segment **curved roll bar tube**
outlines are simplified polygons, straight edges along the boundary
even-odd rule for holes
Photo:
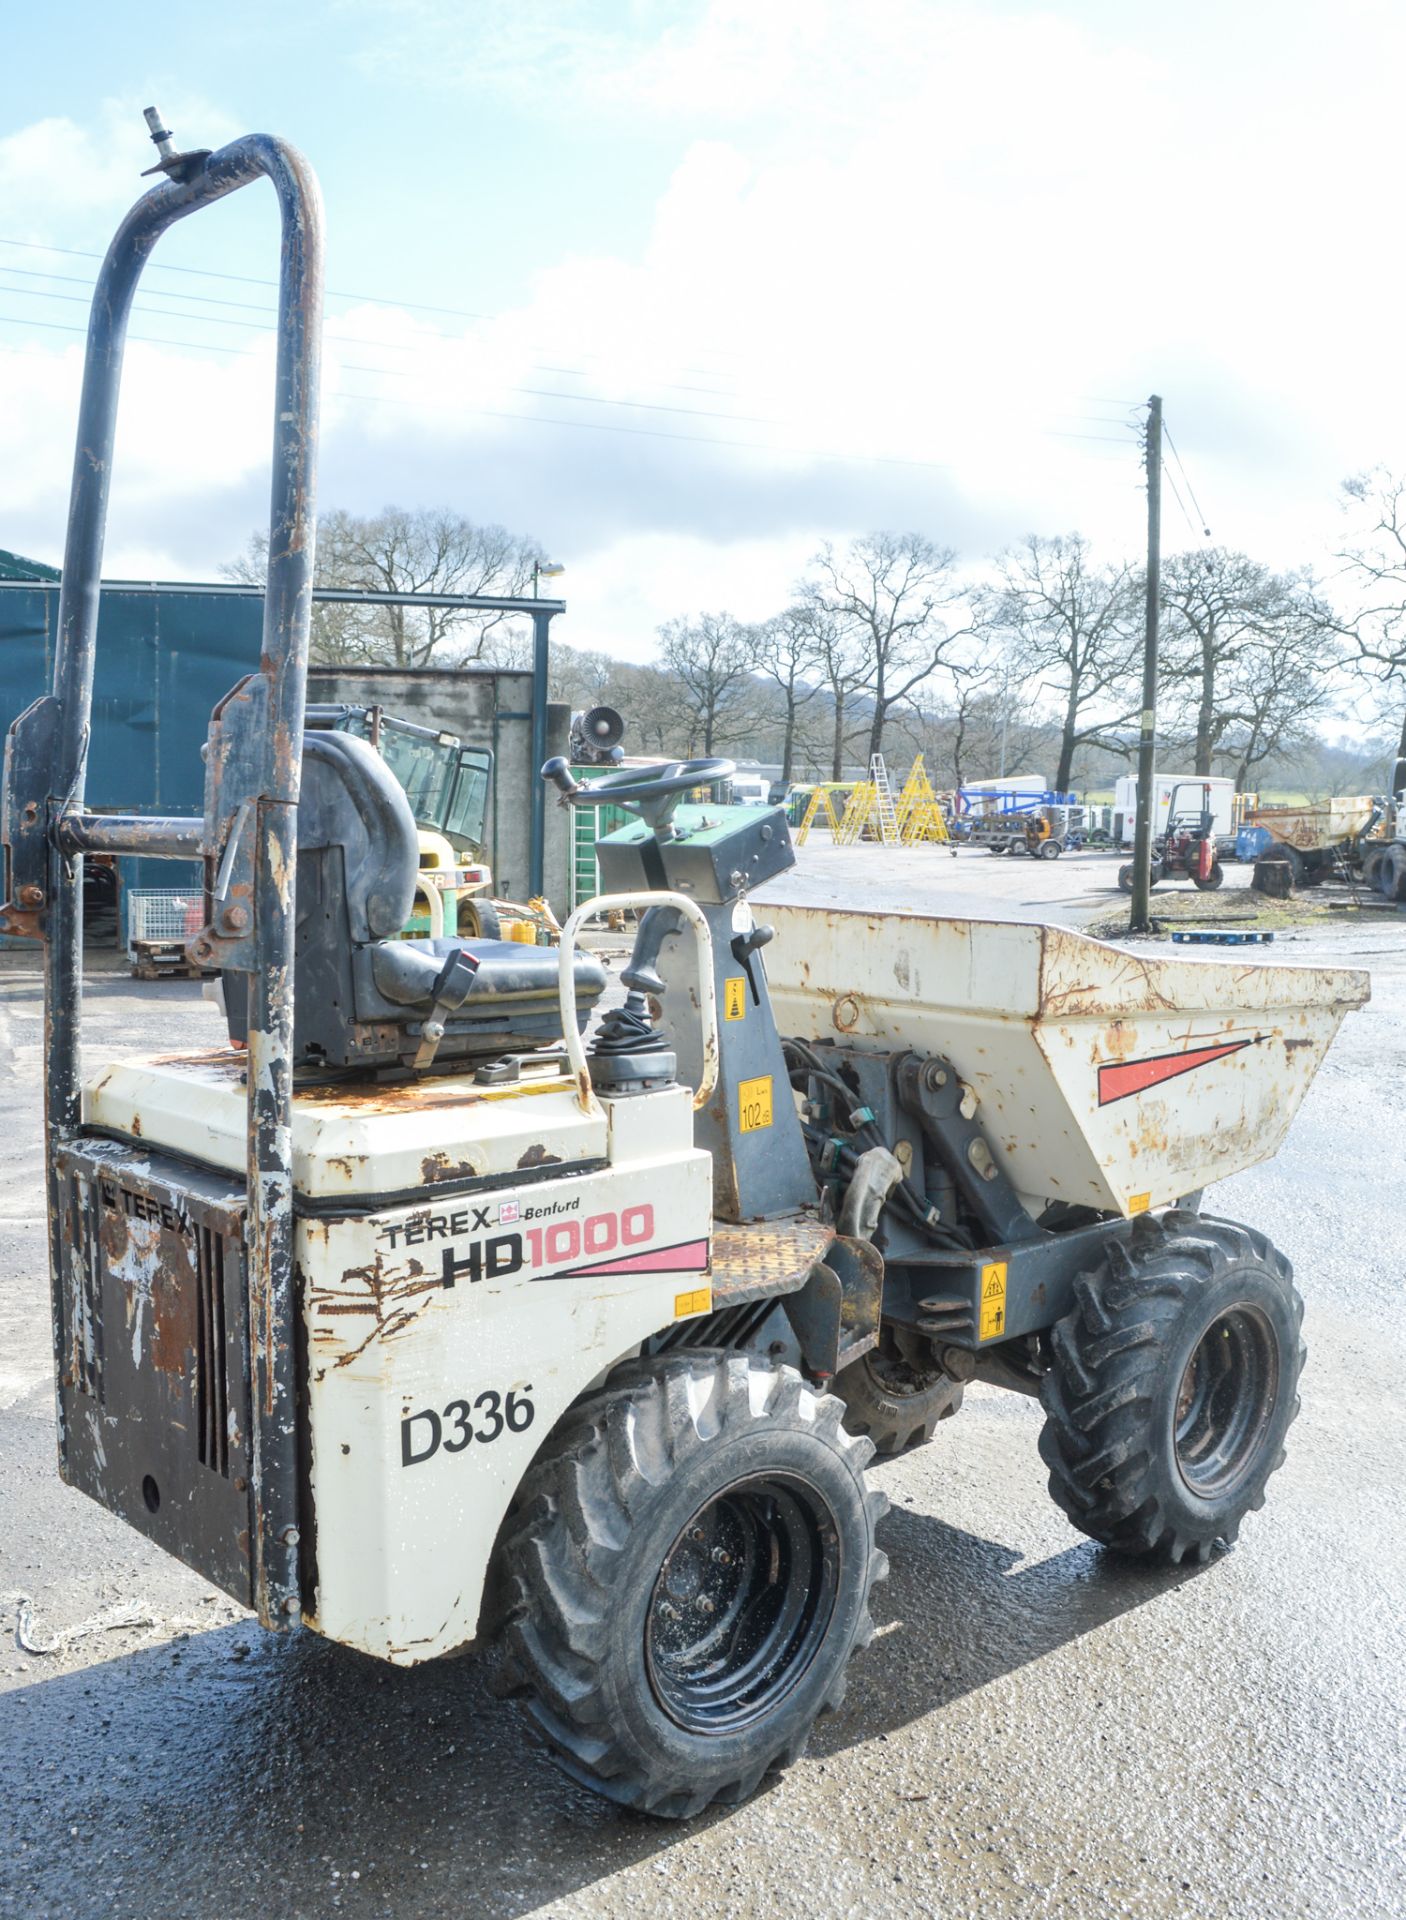
[[[558,995],[565,1048],[575,1084],[577,1104],[583,1112],[599,1114],[602,1110],[592,1086],[584,1044],[579,1030],[574,985],[574,961],[578,931],[587,920],[619,910],[674,908],[693,929],[698,953],[703,1064],[702,1079],[693,1096],[693,1111],[704,1108],[716,1088],[719,1062],[719,1039],[711,939],[707,920],[695,901],[677,892],[659,891],[609,894],[593,897],[577,908],[562,927],[559,944]]]
[[[48,1183],[56,1351],[62,1366],[63,1199],[56,1170],[57,1149],[77,1132],[81,1120],[82,850],[219,857],[234,819],[254,818],[236,874],[236,900],[216,915],[230,937],[220,962],[249,972],[247,1226],[252,1421],[250,1502],[253,1590],[258,1616],[268,1628],[295,1626],[300,1615],[291,1139],[295,853],[313,575],[323,269],[322,207],[316,178],[301,154],[280,139],[252,134],[210,154],[162,155],[168,179],[139,198],[119,227],[98,274],[90,317],[60,598],[52,693],[15,722],[7,745],[5,835],[10,850],[11,892],[5,923],[45,941]],[[159,821],[83,813],[103,546],[125,337],[133,296],[156,241],[174,223],[262,177],[278,198],[282,229],[268,572],[259,670],[216,711],[241,706],[242,724],[228,729],[219,778],[207,777],[205,821]]]

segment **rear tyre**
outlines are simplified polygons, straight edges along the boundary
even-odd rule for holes
[[[473,896],[460,902],[458,910],[458,931],[461,937],[472,939],[498,940],[502,938],[501,922],[493,901],[486,896]]]
[[[1215,890],[1220,888],[1224,879],[1224,869],[1218,860],[1213,862],[1209,872],[1205,877],[1193,873],[1194,884],[1200,890]]]
[[[1406,902],[1406,848],[1393,844],[1386,851],[1379,871],[1378,886],[1386,899],[1397,903]]]
[[[1046,860],[1057,859],[1063,850],[1063,844],[1058,838],[1050,838],[1042,842],[1039,849],[1039,857]]]
[[[1132,864],[1126,864],[1120,867],[1118,874],[1118,887],[1124,894],[1131,894],[1133,890],[1134,878],[1134,868]]]
[[[879,1456],[890,1457],[928,1441],[939,1421],[949,1417],[961,1407],[964,1389],[927,1353],[905,1354],[891,1333],[885,1331],[877,1346],[835,1375],[831,1390],[845,1405],[844,1424],[849,1433],[869,1438]]]
[[[1039,1442],[1052,1496],[1078,1529],[1120,1553],[1170,1564],[1208,1559],[1217,1543],[1233,1543],[1245,1513],[1263,1506],[1267,1478],[1283,1461],[1285,1435],[1299,1408],[1297,1388],[1305,1355],[1300,1336],[1303,1307],[1287,1262],[1265,1238],[1231,1222],[1181,1212],[1140,1218],[1129,1241],[1109,1241],[1101,1267],[1075,1281],[1076,1306],[1052,1330],[1053,1364],[1040,1394],[1048,1417]]]
[[[818,1713],[840,1704],[849,1655],[873,1637],[868,1599],[888,1564],[873,1535],[888,1501],[866,1487],[863,1470],[873,1447],[843,1431],[841,1401],[815,1392],[792,1368],[757,1365],[744,1355],[708,1352],[630,1364],[568,1418],[524,1481],[516,1522],[502,1549],[509,1602],[508,1675],[567,1774],[621,1805],[667,1817],[691,1817],[713,1801],[738,1802],[752,1793],[766,1773],[799,1757]]]

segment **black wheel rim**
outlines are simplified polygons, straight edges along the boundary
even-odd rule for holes
[[[796,1475],[770,1474],[738,1480],[701,1507],[671,1546],[655,1584],[646,1621],[646,1654],[650,1684],[662,1708],[676,1724],[690,1731],[720,1736],[750,1726],[771,1712],[805,1675],[828,1631],[839,1587],[840,1545],[834,1515],[818,1490]]]
[[[1219,1498],[1234,1490],[1253,1471],[1277,1397],[1279,1376],[1278,1343],[1266,1317],[1255,1307],[1240,1304],[1219,1315],[1202,1335],[1183,1372],[1174,1413],[1174,1441],[1178,1469],[1189,1490],[1203,1498]]]

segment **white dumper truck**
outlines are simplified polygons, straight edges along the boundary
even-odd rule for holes
[[[682,806],[682,795],[732,772],[720,760],[621,769],[578,788],[564,762],[544,770],[572,805],[622,804],[635,819],[598,843],[605,895],[571,916],[558,952],[491,940],[399,938],[417,883],[416,822],[385,762],[361,739],[302,729],[313,545],[321,218],[312,174],[294,150],[263,135],[183,156],[157,128],[167,180],[139,200],[108,251],[93,303],[52,689],[11,726],[5,764],[6,929],[40,942],[46,975],[47,1178],[60,1462],[65,1479],[253,1610],[269,1631],[311,1630],[400,1666],[499,1641],[503,1677],[571,1774],[623,1805],[677,1817],[740,1799],[797,1756],[869,1635],[884,1497],[865,1480],[869,1457],[923,1441],[974,1380],[1040,1397],[1051,1491],[1074,1525],[1112,1550],[1165,1564],[1209,1557],[1261,1503],[1298,1405],[1302,1304],[1285,1259],[1258,1230],[1197,1211],[1199,1188],[1274,1152],[1365,975],[1347,970],[1150,959],[1052,928],[788,907],[759,925],[748,895],[795,860],[781,809]],[[264,657],[211,716],[204,813],[188,820],[89,811],[83,802],[104,521],[124,327],[143,261],[171,222],[260,176],[274,184],[284,221]],[[87,851],[205,859],[204,917],[191,951],[223,980],[226,1027],[197,1050],[80,1064],[82,855]],[[605,970],[576,938],[585,919],[623,906],[641,914],[620,1001],[600,1016]]]

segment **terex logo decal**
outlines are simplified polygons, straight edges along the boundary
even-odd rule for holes
[[[449,1214],[426,1212],[383,1224],[378,1235],[394,1248],[416,1247],[439,1241],[440,1283],[445,1289],[507,1279],[522,1272],[528,1280],[677,1272],[705,1272],[710,1268],[708,1239],[658,1246],[655,1209],[649,1202],[583,1216],[581,1194],[547,1201],[505,1200],[499,1204],[470,1205]]]
[[[1101,1107],[1145,1091],[1164,1082],[1236,1053],[1263,1040],[1267,1036],[1257,1035],[1250,1038],[1212,1044],[1133,1061],[1102,1065],[1098,1070],[1098,1102]]]

